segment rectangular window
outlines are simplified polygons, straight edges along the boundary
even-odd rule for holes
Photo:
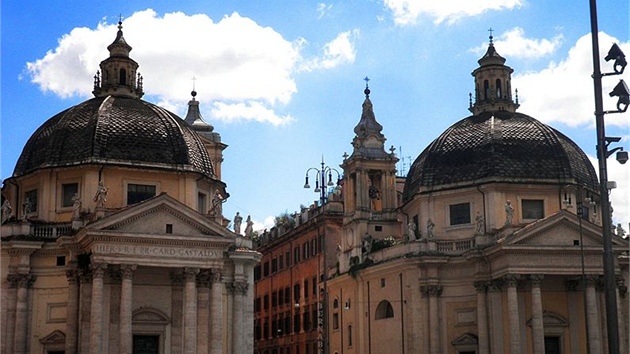
[[[348,325],[347,335],[348,339],[348,347],[351,347],[352,345],[352,338],[353,340],[352,333],[352,325]]]
[[[29,191],[28,190],[25,194],[24,204],[23,206],[24,210],[23,211],[25,214],[38,212],[37,211],[38,199],[38,192],[37,188]]]
[[[303,329],[306,331],[310,330],[310,312],[308,308],[308,307],[304,309],[303,316]]]
[[[285,300],[284,302],[287,304],[291,304],[291,296],[290,287],[286,287],[284,292]]]
[[[290,251],[289,249],[285,254],[286,262],[287,267],[290,267],[291,266],[291,262]]]
[[[264,310],[268,310],[269,308],[269,295],[267,294],[265,295],[264,296],[263,304]]]
[[[333,316],[333,320],[332,318],[333,325],[332,323],[333,330],[338,330],[339,328],[339,315],[338,313],[334,313]]]
[[[307,260],[309,256],[308,249],[309,245],[308,242],[305,242],[302,246],[302,259]]]
[[[295,284],[294,287],[294,296],[293,296],[296,303],[298,303],[300,299],[300,284]]]
[[[152,185],[132,184],[130,182],[127,186],[127,205],[132,205],[151,198],[156,195],[156,185]]]
[[[294,264],[296,264],[300,262],[300,250],[299,246],[296,246],[294,249]]]
[[[281,254],[278,259],[279,259],[279,270],[282,270],[284,267],[284,256]]]
[[[269,277],[269,263],[268,261],[264,263],[263,268],[263,276],[267,277],[268,275]]]
[[[544,200],[529,200],[523,199],[521,203],[522,211],[522,215],[523,219],[527,219],[531,220],[540,219],[544,218]]]
[[[166,224],[165,229],[165,233],[168,234],[172,234],[173,232],[173,224]]]
[[[278,290],[278,305],[281,306],[283,305],[284,301],[284,296],[283,292],[284,290],[282,288]]]
[[[450,216],[450,225],[456,225],[467,224],[471,223],[470,207],[470,203],[462,203],[458,204],[454,204],[449,206]]]
[[[272,306],[274,309],[277,305],[277,292],[273,291],[275,292],[272,292]]]
[[[261,276],[261,269],[260,265],[256,265],[254,269],[254,280],[256,281],[260,280]]]
[[[62,202],[61,207],[72,207],[74,202],[73,199],[74,195],[79,192],[78,191],[78,183],[70,183],[66,184],[62,184]]]
[[[198,202],[197,209],[199,213],[204,214],[207,212],[207,195],[204,193],[198,192]]]
[[[299,333],[300,331],[300,316],[299,312],[296,312],[294,315],[294,319],[293,324],[294,324],[293,328],[293,332],[295,333]]]
[[[271,271],[272,273],[276,273],[278,270],[278,263],[277,258],[273,258],[272,260],[271,267]]]
[[[317,277],[313,277],[312,280],[312,293],[314,297],[317,296],[317,285],[316,287],[317,281]]]
[[[305,298],[308,298],[309,296],[309,281],[307,278],[304,282],[304,294]]]

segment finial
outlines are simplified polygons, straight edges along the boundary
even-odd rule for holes
[[[118,29],[121,30],[122,30],[122,14],[119,14]]]
[[[194,101],[195,96],[196,98],[197,93],[195,89],[195,85],[196,81],[197,80],[195,76],[194,75],[191,79],[193,82],[193,91],[192,89],[191,94],[193,98]]]
[[[366,96],[366,98],[369,98],[370,90],[369,91],[369,86],[368,84],[370,80],[369,77],[366,76],[363,80],[366,82],[366,87],[364,91],[364,92]]]
[[[469,92],[469,107],[472,107],[472,94],[473,93]]]
[[[518,90],[518,89],[515,89],[515,102],[518,106],[519,103]]]
[[[489,31],[490,35],[489,36],[489,44],[493,44],[493,31],[494,31],[491,26],[488,31]]]

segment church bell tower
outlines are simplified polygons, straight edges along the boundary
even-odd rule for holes
[[[352,142],[353,150],[351,156],[345,155],[341,166],[344,171],[344,228],[341,247],[340,264],[340,271],[345,272],[351,265],[363,262],[367,254],[364,243],[366,239],[380,239],[397,234],[399,230],[399,223],[396,216],[397,203],[396,180],[396,164],[398,160],[392,147],[389,152],[385,151],[385,137],[381,132],[383,128],[376,120],[370,98],[369,79],[366,77],[365,99],[363,103],[361,119],[354,129],[355,136]]]

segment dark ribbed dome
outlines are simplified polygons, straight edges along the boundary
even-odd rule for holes
[[[598,181],[594,168],[583,151],[565,135],[529,116],[520,113],[504,111],[482,113],[468,117],[454,124],[428,146],[413,163],[408,174],[403,193],[403,201],[408,201],[417,193],[455,188],[493,182],[522,183],[578,183],[598,191]]]
[[[209,155],[198,135],[178,116],[155,105],[137,98],[113,96],[91,98],[54,116],[44,123],[31,137],[25,146],[16,166],[13,177],[20,176],[39,168],[70,166],[85,164],[125,165],[139,167],[156,168],[177,171],[192,171],[211,177],[215,176]]]

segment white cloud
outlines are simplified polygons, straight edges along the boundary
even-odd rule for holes
[[[354,62],[356,57],[356,52],[354,42],[359,34],[359,30],[354,30],[341,33],[334,39],[324,45],[322,56],[305,62],[301,65],[300,69],[303,71],[311,71],[321,69],[330,69],[345,64]]]
[[[320,19],[324,17],[329,13],[333,6],[332,4],[320,3],[318,3],[317,6],[317,18]]]
[[[547,56],[553,54],[561,45],[564,37],[560,34],[550,39],[534,39],[526,38],[524,30],[518,26],[494,38],[495,47],[498,48],[500,55],[507,58],[512,58],[535,59]],[[486,43],[479,46],[471,50],[479,55],[483,55],[489,46]]]
[[[263,123],[269,123],[276,126],[286,125],[294,122],[294,118],[289,115],[285,116],[279,116],[272,110],[266,107],[259,102],[253,101],[229,104],[222,102],[215,102],[211,112],[212,116],[227,122],[242,121],[255,121]]]
[[[205,14],[187,15],[180,12],[166,14],[160,18],[151,8],[134,14],[123,21],[125,40],[135,49],[129,55],[140,64],[138,71],[143,75],[145,95],[156,97],[155,101],[168,103],[170,108],[185,107],[193,84],[192,77],[196,78],[197,99],[203,103],[214,104],[219,103],[212,111],[229,120],[245,119],[274,124],[284,124],[293,120],[290,116],[278,116],[273,112],[281,105],[287,104],[297,91],[295,76],[305,61],[322,63],[312,69],[326,69],[352,62],[354,58],[354,51],[346,36],[342,35],[326,45],[323,58],[303,59],[301,53],[303,39],[288,41],[272,28],[261,26],[251,19],[232,13],[215,22]],[[99,63],[109,55],[106,48],[114,39],[117,31],[116,25],[102,22],[95,29],[75,28],[59,40],[58,46],[43,57],[27,64],[26,68],[29,78],[45,92],[51,92],[61,97],[91,97],[93,77],[99,67]],[[238,113],[246,114],[237,118]],[[253,117],[260,113],[263,117]]]
[[[434,18],[434,23],[438,24],[444,22],[453,23],[464,17],[475,16],[491,10],[499,10],[519,8],[523,5],[524,0],[447,0],[437,1],[415,0],[385,0],[384,4],[393,14],[395,23],[399,25],[407,25],[414,24],[420,16],[425,15]]]
[[[559,62],[551,62],[544,70],[514,75],[512,87],[518,89],[521,106],[520,111],[533,116],[546,123],[559,122],[572,127],[586,126],[594,128],[594,97],[593,80],[591,76],[593,72],[591,36],[588,34],[578,39],[565,58]],[[616,99],[610,98],[608,94],[618,82],[620,77],[609,76],[602,79],[603,89],[603,102],[605,110],[613,110],[616,106]],[[624,114],[607,114],[606,119],[606,124],[622,127],[630,127],[630,122]],[[600,31],[599,39],[600,47],[600,58],[604,58],[612,43],[619,42],[614,38]],[[602,72],[612,71],[612,64],[601,60]],[[630,51],[630,42],[618,44],[626,53]],[[498,52],[503,53],[502,48],[497,47]]]

